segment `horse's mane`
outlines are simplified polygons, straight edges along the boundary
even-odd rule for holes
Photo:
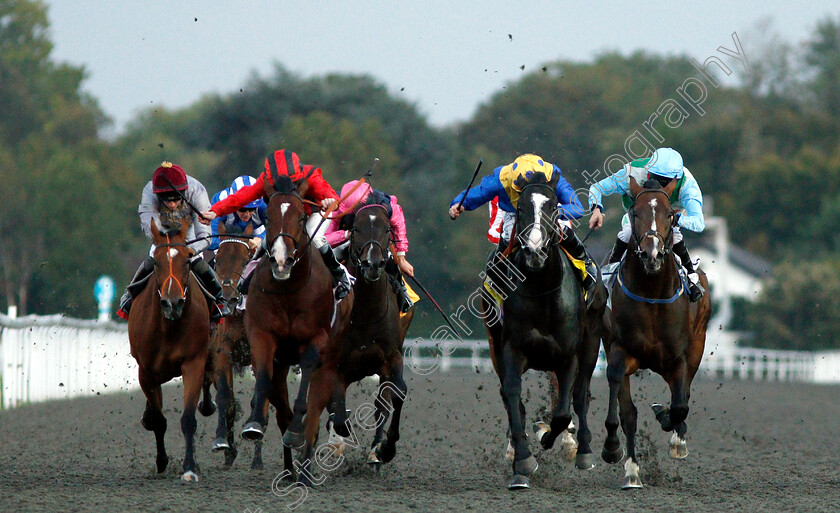
[[[515,184],[521,190],[528,185],[549,185],[550,183],[547,177],[542,173],[533,173],[533,175],[529,178],[522,176],[516,179]]]
[[[159,231],[162,236],[173,236],[179,234],[181,231],[181,225],[168,222],[159,222],[160,229]]]
[[[280,175],[274,178],[273,186],[276,192],[286,194],[290,194],[296,192],[297,188],[289,176],[285,175]]]
[[[655,190],[658,189],[662,189],[661,185],[657,180],[653,179],[649,179],[644,182],[643,186],[643,189],[651,189]]]

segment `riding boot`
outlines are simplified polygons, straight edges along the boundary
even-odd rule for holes
[[[609,264],[620,262],[628,246],[628,242],[623,242],[621,239],[617,238],[610,254],[610,257],[608,263]]]
[[[699,283],[699,276],[694,268],[684,240],[683,240],[673,246],[674,253],[679,257],[684,268],[686,269],[688,281],[688,291],[690,302],[696,302],[704,295],[704,289]]]
[[[154,271],[154,258],[150,256],[143,260],[123,294],[120,300],[120,306],[117,312],[118,316],[124,319],[128,319],[131,303],[136,296],[140,293],[145,286],[148,278]]]
[[[586,292],[587,304],[591,301],[594,296],[595,288],[597,284],[598,269],[594,261],[588,254],[583,244],[571,228],[563,228],[563,237],[560,243],[561,247],[569,253],[573,258],[584,261],[587,276],[583,277],[583,273],[578,274],[581,278],[583,286]]]
[[[401,313],[407,313],[413,305],[413,302],[409,296],[404,281],[403,277],[396,262],[390,258],[386,264],[385,270],[394,290],[397,295],[398,305]]]
[[[341,300],[349,294],[351,287],[351,283],[347,274],[336,258],[329,244],[324,244],[318,249],[333,278],[333,286],[335,290],[335,300]]]
[[[191,268],[204,287],[214,298],[214,306],[211,310],[211,320],[215,320],[229,315],[232,313],[226,302],[222,292],[222,287],[215,273],[206,262],[201,258],[196,258],[190,262]]]

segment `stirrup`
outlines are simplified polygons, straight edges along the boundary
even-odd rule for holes
[[[408,295],[407,291],[403,289],[398,294],[398,298],[399,308],[401,313],[407,313],[414,305],[414,304]]]
[[[350,284],[346,277],[342,276],[338,281],[334,288],[334,293],[336,301],[338,301],[344,298],[349,295],[350,289]]]
[[[214,301],[213,305],[211,308],[211,320],[217,320],[230,315],[232,313],[226,301],[222,300],[220,301]]]

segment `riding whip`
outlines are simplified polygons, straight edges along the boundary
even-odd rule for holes
[[[413,276],[409,276],[414,283],[423,291],[443,317],[446,322],[456,335],[460,336],[458,330],[457,331],[445,314],[440,306],[422,284]]]
[[[480,158],[472,178],[459,203],[457,206],[456,211],[460,210],[468,193],[473,185],[476,178],[479,172],[481,166],[483,162],[483,158]],[[453,221],[457,218],[450,216]]]
[[[164,175],[160,175],[170,186],[174,192],[176,192],[195,213],[204,220],[211,221],[205,217],[186,197],[182,192],[177,189],[168,177]]]

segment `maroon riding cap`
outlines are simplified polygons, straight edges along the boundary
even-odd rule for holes
[[[281,149],[268,156],[265,161],[265,170],[272,183],[276,176],[287,175],[295,183],[306,177],[303,167],[297,154],[289,150]]]
[[[172,192],[173,185],[176,190],[183,191],[187,190],[188,186],[187,178],[185,172],[180,166],[172,164],[171,162],[165,161],[155,171],[152,180],[154,194]]]

